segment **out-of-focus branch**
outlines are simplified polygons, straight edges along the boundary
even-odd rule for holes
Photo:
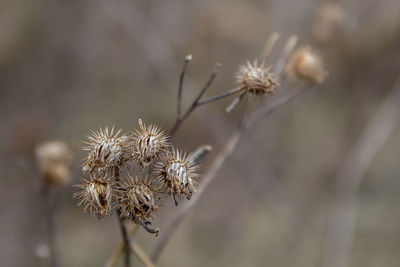
[[[107,261],[104,265],[104,267],[112,267],[116,266],[117,263],[124,251],[125,246],[123,241],[118,247],[116,251],[113,254]],[[128,232],[128,235],[131,236],[134,234],[136,229],[137,229],[136,224],[133,224],[130,228]]]
[[[327,267],[345,267],[349,265],[351,254],[359,202],[358,197],[358,193],[361,182],[370,165],[373,161],[376,155],[389,138],[400,120],[400,78],[393,88],[384,99],[379,108],[367,126],[358,139],[351,148],[336,179],[336,185],[334,203],[326,244],[326,255],[322,266]]]
[[[156,266],[154,264],[147,255],[144,251],[136,242],[132,241],[131,244],[131,249],[138,257],[146,267],[152,267]]]

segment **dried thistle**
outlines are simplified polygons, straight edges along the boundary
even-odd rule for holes
[[[199,176],[196,172],[199,167],[190,160],[191,156],[187,156],[181,152],[175,150],[167,154],[166,158],[162,161],[158,162],[156,166],[155,172],[162,185],[163,189],[167,192],[173,195],[176,205],[185,197],[189,200],[194,192],[196,192],[196,188],[197,182],[194,180]]]
[[[39,172],[43,182],[48,185],[66,185],[70,180],[70,173],[68,165],[72,158],[72,154],[70,150],[66,144],[62,142],[58,141],[53,141],[38,145],[35,150],[35,154],[38,166]]]
[[[291,56],[286,67],[286,72],[289,76],[294,78],[301,79],[309,81],[313,83],[322,83],[327,75],[323,67],[323,63],[320,57],[313,52],[310,47],[304,47],[299,49]]]
[[[140,179],[135,175],[134,177],[130,176],[127,182],[122,184],[120,191],[120,203],[122,212],[121,213],[122,218],[130,220],[136,223],[148,223],[152,218],[155,213],[158,212],[159,206],[159,201],[161,197],[161,191],[156,184],[149,180],[148,178]]]
[[[131,144],[132,153],[133,157],[140,165],[145,167],[149,165],[155,158],[160,158],[160,156],[166,152],[166,149],[169,145],[167,137],[161,129],[155,125],[149,124],[151,125],[146,126],[140,118],[138,121],[140,130],[135,129],[133,140]]]
[[[83,183],[74,186],[83,189],[79,192],[75,193],[73,197],[81,199],[78,205],[79,206],[83,205],[83,210],[85,213],[88,212],[100,219],[107,215],[110,215],[112,211],[112,204],[114,196],[114,190],[111,183],[105,178],[97,177],[92,176],[89,180],[82,179]]]
[[[84,142],[88,145],[82,149],[90,152],[89,153],[83,166],[83,171],[88,172],[86,171],[92,172],[95,170],[101,171],[100,172],[109,170],[115,167],[121,167],[123,163],[128,159],[126,154],[128,150],[127,145],[128,137],[124,135],[120,136],[121,130],[114,132],[114,126],[109,132],[108,128],[101,129],[97,132],[92,131],[92,135],[88,136],[89,142]]]
[[[273,76],[270,72],[270,68],[264,68],[264,63],[258,64],[257,60],[254,60],[252,64],[249,60],[246,64],[240,65],[239,70],[237,73],[236,78],[239,85],[243,92],[248,92],[255,95],[261,95],[274,92],[274,91],[279,84],[277,80]]]

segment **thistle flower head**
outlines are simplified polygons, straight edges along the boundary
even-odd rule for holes
[[[146,126],[140,118],[138,122],[140,129],[135,131],[131,148],[133,157],[141,166],[148,166],[155,158],[159,158],[165,152],[168,145],[169,145],[167,136],[162,131],[159,127],[151,124]]]
[[[167,157],[162,161],[157,163],[156,169],[156,173],[163,187],[164,191],[171,193],[174,198],[176,206],[182,198],[185,197],[189,200],[192,196],[193,192],[196,192],[196,188],[197,182],[194,180],[199,176],[196,172],[198,168],[190,159],[190,155],[187,156],[181,152],[174,150],[172,153],[168,153]]]
[[[313,83],[322,83],[327,75],[323,67],[323,63],[320,57],[315,54],[309,47],[304,47],[297,50],[291,57],[288,62],[286,69],[286,73],[290,76],[295,78],[309,81]]]
[[[114,126],[109,132],[108,128],[101,129],[97,132],[92,132],[92,136],[88,136],[89,142],[85,143],[89,146],[84,147],[84,151],[85,150],[89,151],[89,155],[87,156],[86,161],[83,167],[83,171],[93,172],[94,170],[105,171],[109,170],[114,167],[120,167],[124,163],[126,159],[127,145],[128,137],[124,135],[120,136],[121,130],[114,132]]]
[[[258,64],[257,60],[254,60],[252,64],[249,60],[246,64],[241,65],[237,73],[236,77],[240,87],[244,92],[248,92],[256,95],[260,95],[273,92],[279,84],[270,72],[270,68],[265,68],[263,63],[259,65]]]
[[[122,185],[120,192],[120,201],[122,210],[121,217],[131,220],[136,223],[143,222],[148,222],[159,209],[159,200],[161,196],[161,191],[155,184],[151,182],[148,178],[140,179],[136,175],[133,177],[129,177],[128,182]]]
[[[79,206],[83,206],[84,213],[89,212],[100,219],[107,215],[111,215],[113,198],[114,191],[110,182],[105,178],[92,177],[88,180],[83,180],[83,183],[75,186],[82,189],[81,191],[74,194],[74,198],[80,198]]]

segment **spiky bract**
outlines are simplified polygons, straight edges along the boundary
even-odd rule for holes
[[[120,192],[120,203],[122,211],[121,216],[126,219],[130,220],[136,223],[142,222],[146,222],[150,221],[154,214],[158,211],[159,207],[159,201],[161,197],[161,190],[151,181],[147,178],[141,179],[136,176],[132,177],[129,177],[128,181],[122,185]]]
[[[131,144],[132,153],[133,157],[141,166],[145,167],[149,165],[154,159],[159,158],[166,152],[166,149],[169,145],[168,138],[160,128],[155,125],[150,124],[146,126],[140,118],[138,122],[140,130],[135,129],[133,140]]]
[[[258,64],[257,60],[254,60],[252,64],[249,60],[246,64],[240,65],[239,71],[237,73],[236,77],[240,87],[244,91],[242,92],[247,92],[256,95],[261,95],[273,92],[279,84],[277,80],[273,76],[270,72],[270,68],[265,68],[264,63]]]
[[[158,162],[156,167],[155,172],[159,179],[163,187],[163,190],[173,195],[176,205],[185,197],[189,200],[192,196],[193,192],[196,192],[196,188],[197,182],[194,180],[199,176],[197,173],[198,166],[193,163],[190,159],[190,155],[188,156],[177,150],[172,151],[174,152],[169,152],[165,159],[162,161]]]
[[[83,211],[88,212],[97,217],[102,218],[107,215],[110,215],[112,211],[112,205],[114,197],[114,190],[111,183],[105,178],[95,177],[92,176],[89,180],[83,179],[83,183],[75,186],[83,189],[79,192],[74,194],[74,197],[80,199],[79,206],[83,205]]]
[[[92,172],[96,170],[101,171],[99,172],[107,171],[116,167],[121,167],[127,158],[126,154],[128,150],[127,145],[128,137],[124,135],[120,136],[121,130],[114,132],[114,126],[109,132],[109,128],[101,129],[97,132],[93,131],[91,136],[88,136],[89,142],[86,142],[87,146],[83,149],[89,151],[89,155],[87,157],[83,167],[83,171],[87,171]]]

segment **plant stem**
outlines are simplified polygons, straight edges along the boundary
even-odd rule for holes
[[[113,267],[117,264],[119,259],[124,252],[124,247],[125,249],[124,242],[122,242],[118,247],[117,249],[112,255],[109,259],[104,265],[104,267]],[[137,229],[137,225],[133,223],[128,232],[128,235],[131,236],[134,234],[136,229]]]
[[[51,188],[49,188],[46,184],[44,188],[43,188],[46,205],[46,216],[47,232],[48,244],[50,253],[49,258],[49,266],[52,267],[58,267],[59,265],[56,246],[56,240],[55,236],[56,236],[54,217],[55,217],[55,202],[56,202],[54,198],[52,198],[51,192]]]
[[[212,82],[215,78],[221,66],[220,64],[217,64],[209,79],[205,85],[199,93],[189,108],[186,112],[178,116],[176,120],[169,133],[170,136],[174,136],[176,132],[180,127],[181,125],[185,120],[194,110],[199,104],[198,103],[206,91],[210,86]],[[180,102],[179,96],[178,98],[178,102]],[[180,106],[180,104],[177,105]]]
[[[132,241],[131,245],[131,249],[138,257],[144,264],[147,267],[155,267],[154,263],[153,263],[143,250],[136,242]]]
[[[178,117],[181,116],[182,95],[184,77],[186,72],[186,71],[188,63],[192,60],[192,55],[187,55],[189,56],[186,56],[183,67],[180,77],[179,81],[178,92],[177,110]]]
[[[126,226],[123,221],[121,217],[121,210],[119,209],[118,208],[117,212],[121,233],[124,244],[125,255],[124,260],[124,265],[125,267],[129,267],[130,265],[130,244],[128,232]],[[120,175],[119,168],[117,167],[115,167],[115,181],[116,181],[118,186],[119,186],[120,180]]]

